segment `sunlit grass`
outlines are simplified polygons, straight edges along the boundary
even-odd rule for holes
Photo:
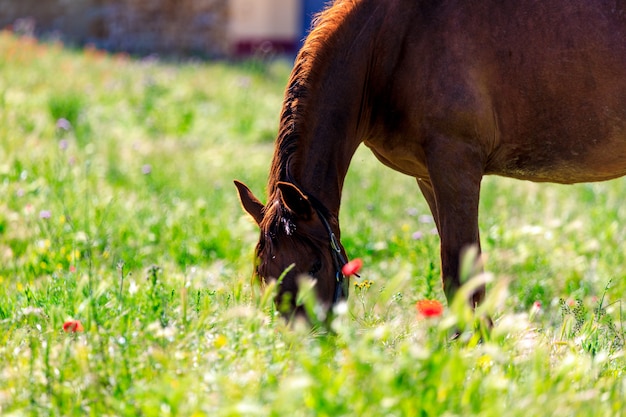
[[[284,86],[289,70],[289,62],[172,63],[110,55],[92,49],[74,50],[0,33],[0,245],[0,415],[147,415],[231,416],[444,415],[525,416],[620,415],[625,407],[622,299],[626,289],[624,180],[575,186],[540,185],[498,178],[484,179],[480,221],[490,295],[483,308],[496,320],[492,333],[478,325],[462,303],[446,307],[442,315],[430,318],[419,316],[415,303],[426,298],[445,302],[439,282],[438,239],[432,218],[414,180],[382,167],[366,149],[358,150],[348,176],[342,204],[342,241],[350,255],[365,261],[348,304],[340,306],[330,330],[285,322],[274,313],[271,288],[265,293],[250,283],[252,254],[258,230],[239,207],[231,179],[245,180],[259,196],[263,193]],[[68,320],[80,320],[84,331],[63,331]]]

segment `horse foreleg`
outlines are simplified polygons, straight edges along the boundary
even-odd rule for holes
[[[429,149],[427,163],[430,177],[428,181],[419,181],[420,187],[428,202],[435,217],[441,240],[441,262],[443,286],[447,301],[451,302],[462,284],[460,266],[462,257],[466,249],[475,246],[480,254],[480,242],[478,224],[478,214],[480,187],[482,176],[482,168],[476,150],[464,143],[453,143],[444,139],[435,142]],[[485,289],[482,285],[471,296],[470,302],[474,307],[484,299]]]
[[[436,225],[438,232],[439,230],[439,222],[437,204],[435,196],[432,185],[429,179],[417,178],[417,182],[420,189],[429,207]]]

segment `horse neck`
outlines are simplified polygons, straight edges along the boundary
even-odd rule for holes
[[[275,151],[268,189],[271,197],[276,190],[276,182],[283,181],[294,183],[306,194],[315,198],[334,216],[338,216],[342,187],[351,159],[363,138],[366,128],[363,121],[367,119],[367,87],[371,63],[373,43],[377,25],[372,20],[371,10],[363,6],[371,2],[345,1],[341,5],[345,10],[334,10],[340,16],[323,15],[319,24],[311,34],[297,57],[287,89],[281,117],[280,129]]]

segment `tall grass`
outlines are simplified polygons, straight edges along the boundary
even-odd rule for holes
[[[92,49],[77,51],[4,33],[0,35],[0,338],[0,415],[244,416],[257,415],[347,415],[622,416],[626,392],[622,300],[625,288],[623,180],[567,187],[491,178],[484,179],[480,222],[491,296],[483,309],[496,319],[493,331],[483,333],[463,304],[448,306],[441,318],[418,318],[414,303],[423,298],[444,299],[439,282],[438,240],[432,220],[413,180],[382,167],[364,148],[358,151],[347,179],[342,208],[342,240],[349,254],[364,259],[363,277],[373,284],[354,289],[347,305],[339,306],[330,332],[280,320],[271,303],[272,293],[250,284],[252,251],[258,231],[239,208],[231,179],[245,180],[259,195],[263,192],[289,63],[278,61],[262,63],[169,63],[105,54]],[[66,333],[62,327],[68,320],[80,320],[84,331]],[[465,329],[455,342],[449,339],[456,329]]]

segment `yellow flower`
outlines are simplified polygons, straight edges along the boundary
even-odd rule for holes
[[[227,338],[223,335],[221,334],[217,336],[218,337],[214,340],[213,344],[215,348],[219,349],[223,347],[227,344]]]
[[[478,367],[485,371],[489,371],[491,368],[493,364],[493,360],[491,356],[487,354],[484,354],[478,358],[477,363]]]
[[[360,290],[365,289],[369,289],[373,283],[373,281],[369,280],[365,280],[362,282],[355,282],[354,284],[355,288]]]

